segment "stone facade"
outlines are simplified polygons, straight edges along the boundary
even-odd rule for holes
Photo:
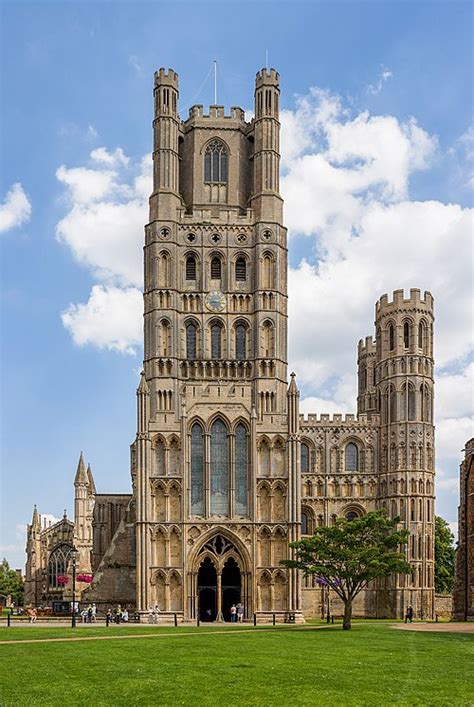
[[[384,294],[375,305],[376,340],[368,336],[358,347],[359,387],[356,415],[299,415],[299,393],[293,372],[287,383],[287,238],[279,189],[279,74],[273,69],[256,74],[254,119],[247,123],[242,109],[193,106],[184,122],[178,115],[178,76],[172,69],[155,73],[153,180],[149,222],[145,228],[144,271],[144,367],[137,393],[137,436],[131,447],[132,498],[109,546],[97,538],[100,523],[94,509],[92,563],[98,568],[87,596],[100,600],[123,600],[125,590],[136,586],[136,608],[141,613],[157,603],[162,613],[176,612],[184,619],[227,619],[230,605],[242,600],[246,615],[292,612],[297,620],[324,613],[335,599],[279,563],[292,555],[289,543],[342,515],[350,518],[381,507],[411,530],[411,541],[407,553],[414,573],[375,585],[357,598],[355,614],[371,616],[401,616],[410,603],[418,616],[432,617],[434,602],[434,550],[433,299],[429,292],[395,290],[392,301]]]
[[[474,437],[465,443],[465,456],[460,466],[460,503],[458,511],[458,544],[456,552],[456,575],[453,596],[453,619],[474,621]]]

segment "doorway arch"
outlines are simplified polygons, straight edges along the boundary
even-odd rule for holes
[[[217,532],[207,538],[196,551],[194,563],[195,570],[192,574],[191,583],[192,588],[191,605],[191,616],[198,617],[203,621],[230,621],[230,610],[232,605],[241,602],[244,607],[244,616],[250,616],[250,591],[251,587],[250,576],[240,550],[235,543],[230,540],[222,533]]]

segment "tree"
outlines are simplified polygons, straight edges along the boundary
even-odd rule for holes
[[[454,585],[455,565],[455,559],[454,536],[448,524],[442,517],[436,516],[435,519],[435,591],[438,593],[451,593]]]
[[[24,587],[22,578],[15,570],[10,568],[8,561],[4,558],[0,565],[0,593],[5,599],[9,594],[16,606],[21,606],[23,603]]]
[[[306,576],[315,575],[319,583],[328,585],[340,598],[344,604],[343,630],[351,629],[352,607],[353,601],[359,592],[367,586],[369,582],[377,578],[387,577],[394,573],[410,574],[412,569],[405,559],[402,550],[409,537],[408,530],[396,530],[401,518],[388,519],[383,511],[376,511],[352,520],[339,518],[333,526],[316,528],[313,536],[289,544],[295,551],[296,559],[281,561],[285,566],[303,570]]]

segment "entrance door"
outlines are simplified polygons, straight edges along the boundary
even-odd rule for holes
[[[217,613],[217,575],[215,567],[210,558],[206,558],[200,567],[198,577],[199,616],[200,621],[215,621]]]
[[[222,616],[225,621],[230,621],[230,609],[233,604],[237,605],[241,600],[241,576],[239,568],[234,558],[230,557],[225,563],[222,573]]]

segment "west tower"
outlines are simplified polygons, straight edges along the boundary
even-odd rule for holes
[[[153,192],[150,198],[150,223],[145,227],[144,370],[137,393],[138,411],[137,439],[132,448],[132,471],[137,511],[137,606],[140,612],[157,603],[162,612],[179,612],[186,618],[228,618],[230,605],[242,601],[247,617],[253,612],[301,611],[298,573],[280,567],[280,560],[289,556],[288,542],[299,537],[298,394],[294,380],[287,389],[287,234],[282,222],[282,201],[279,191],[279,75],[274,69],[258,72],[255,87],[255,118],[247,123],[242,108],[213,105],[206,114],[201,104],[192,107],[185,122],[178,115],[178,74],[162,69],[155,73],[154,104]]]

